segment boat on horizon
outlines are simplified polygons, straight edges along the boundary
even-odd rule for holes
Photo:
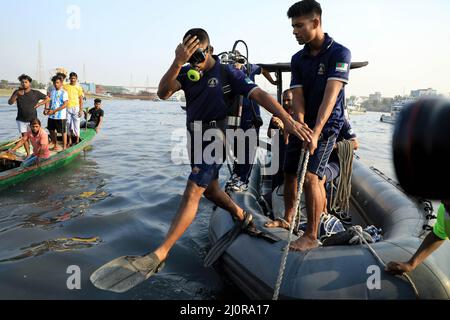
[[[395,124],[396,121],[400,113],[406,105],[407,105],[412,102],[414,102],[414,100],[410,99],[403,99],[405,100],[398,101],[394,103],[391,107],[391,111],[390,115],[387,115],[383,114],[380,119],[380,121],[386,123]]]

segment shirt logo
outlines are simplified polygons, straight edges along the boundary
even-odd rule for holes
[[[217,86],[219,82],[217,78],[212,78],[210,79],[209,79],[208,83],[208,87],[213,88],[217,87]]]
[[[325,64],[321,63],[319,66],[318,76],[319,75],[324,75],[325,73]]]
[[[349,68],[349,64],[347,63],[337,63],[336,68],[336,72],[347,73]]]

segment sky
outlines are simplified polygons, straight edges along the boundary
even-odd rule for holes
[[[12,81],[24,72],[36,78],[38,59],[38,41],[42,43],[44,77],[49,80],[53,68],[60,67],[77,72],[82,80],[107,85],[146,85],[157,86],[161,77],[173,61],[175,49],[185,32],[192,27],[202,27],[208,31],[216,52],[230,50],[237,39],[245,40],[249,46],[249,57],[252,63],[289,62],[292,56],[301,49],[293,36],[291,23],[286,14],[287,10],[296,1],[276,0],[229,0],[225,1],[203,0],[184,1],[178,0],[155,1],[141,0],[58,0],[26,0],[18,1],[0,0],[2,16],[0,20],[0,78]],[[410,90],[431,87],[445,94],[450,94],[450,0],[398,0],[394,1],[382,0],[321,0],[324,31],[352,51],[353,61],[369,61],[369,67],[352,72],[346,95],[366,96],[377,91],[391,97],[400,94],[409,94]],[[275,87],[260,79],[259,83],[263,89],[275,92]],[[285,86],[289,86],[289,76],[285,75]],[[86,80],[83,73],[83,65],[86,65]]]

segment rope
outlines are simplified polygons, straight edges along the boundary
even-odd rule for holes
[[[293,234],[297,219],[298,214],[300,220],[301,211],[297,209],[300,207],[301,196],[303,192],[303,187],[305,179],[310,156],[309,151],[302,150],[299,163],[298,174],[299,178],[298,188],[298,192],[295,207],[295,212],[299,213],[293,216],[293,220],[290,225],[290,229],[286,246],[285,246],[282,258],[277,280],[273,297],[273,300],[278,300],[280,289],[282,284],[287,261],[288,256]]]
[[[350,207],[351,185],[352,172],[353,164],[353,158],[354,152],[353,142],[348,140],[342,141],[337,143],[338,154],[340,165],[340,177],[336,195],[333,197],[331,209],[336,211],[341,210],[348,212]]]
[[[363,243],[366,245],[369,250],[382,266],[386,269],[387,265],[383,260],[377,253],[364,237],[362,233],[362,228],[359,226],[357,226],[352,229],[357,233]],[[402,275],[411,286],[414,292],[416,299],[419,300],[420,296],[417,288],[415,284],[408,274],[405,273]]]

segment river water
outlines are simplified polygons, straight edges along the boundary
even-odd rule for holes
[[[174,248],[162,273],[134,289],[122,295],[97,290],[89,281],[89,275],[100,266],[114,258],[125,255],[139,255],[153,250],[163,239],[177,210],[190,170],[183,152],[183,141],[185,116],[179,104],[138,101],[104,101],[105,119],[104,128],[92,143],[93,147],[68,166],[52,173],[4,190],[0,191],[0,299],[227,299],[246,298],[227,279],[213,269],[205,269],[202,264],[208,248],[208,226],[212,205],[202,199],[197,219]],[[392,126],[379,121],[381,113],[369,113],[351,116],[351,122],[359,137],[361,147],[358,153],[364,163],[377,168],[394,178],[391,156],[391,145]],[[7,106],[7,98],[0,98],[0,142],[17,136],[15,106]],[[80,268],[81,276],[81,290],[70,290],[67,285],[70,267]],[[221,179],[227,179],[227,170],[223,168]],[[266,125],[270,117],[264,114]],[[94,103],[88,100],[88,107]]]

